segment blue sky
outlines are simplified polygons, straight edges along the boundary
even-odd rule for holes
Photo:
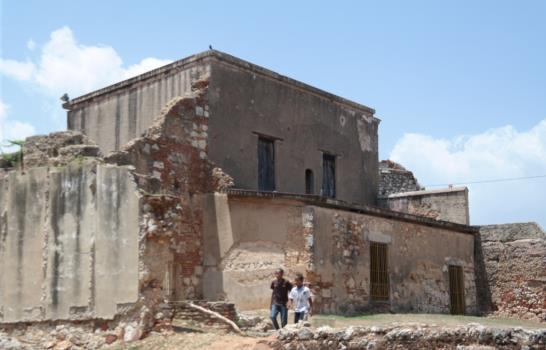
[[[49,1],[1,0],[1,56],[0,138],[16,138],[32,133],[44,133],[64,128],[66,119],[58,98],[64,91],[73,97],[160,64],[206,50],[208,45],[331,92],[375,108],[380,119],[380,157],[394,159],[413,171],[423,185],[455,183],[481,180],[546,175],[546,7],[545,1],[361,1],[347,2],[275,1],[267,4],[247,1],[216,2],[206,1]],[[546,196],[546,177],[528,180],[471,185],[471,221],[475,224],[518,221],[537,221],[546,227],[546,211],[542,202]]]

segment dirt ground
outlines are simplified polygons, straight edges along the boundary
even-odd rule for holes
[[[274,340],[274,336],[264,337],[254,337],[229,334],[219,331],[205,331],[194,329],[181,329],[176,326],[174,332],[170,333],[152,333],[145,339],[129,344],[118,344],[106,347],[106,349],[115,349],[119,350],[123,349],[172,350],[176,349],[189,350],[205,349],[216,350],[268,350],[274,348],[267,345]]]
[[[144,339],[130,344],[123,344],[117,343],[107,347],[107,349],[147,349],[157,350],[170,349],[195,350],[199,349],[222,350],[263,350],[274,349],[272,345],[275,339],[275,331],[270,332],[261,336],[241,336],[216,330],[202,329],[197,325],[179,323],[174,325],[174,332],[164,333],[152,333]],[[530,329],[546,329],[546,323],[508,319],[501,319],[467,316],[459,316],[428,314],[377,314],[357,317],[348,317],[324,315],[313,316],[310,320],[313,327],[328,326],[336,328],[341,328],[351,326],[376,326],[416,324],[425,324],[431,326],[456,326],[471,323],[478,323],[486,326],[503,328],[520,327]],[[255,315],[267,316],[267,309],[251,313]],[[290,317],[288,323],[292,323]]]

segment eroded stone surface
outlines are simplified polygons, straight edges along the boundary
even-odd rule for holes
[[[544,349],[546,345],[546,330],[526,330],[519,328],[498,328],[486,327],[479,324],[469,324],[465,326],[453,327],[444,327],[413,324],[401,324],[403,325],[376,327],[365,327],[353,326],[343,329],[336,329],[325,326],[316,329],[292,325],[286,327],[279,332],[278,339],[284,349],[312,349],[316,350],[329,349],[480,349]]]
[[[23,147],[23,160],[24,167],[57,166],[65,165],[75,160],[87,157],[100,157],[101,154],[98,146],[86,136],[79,132],[73,131],[63,131],[61,132],[56,132],[46,135],[40,135],[29,137],[25,140]]]
[[[489,290],[491,303],[491,311],[500,316],[538,320],[546,322],[546,233],[535,223],[527,223],[523,224],[513,224],[482,226],[480,230],[482,244],[483,260],[485,265],[487,286]]]

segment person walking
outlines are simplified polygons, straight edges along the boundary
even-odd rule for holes
[[[281,319],[281,327],[285,327],[287,323],[288,317],[288,311],[287,306],[288,298],[288,294],[292,289],[293,287],[291,283],[283,278],[284,272],[282,268],[280,268],[275,271],[275,279],[271,283],[272,294],[271,301],[271,312],[270,317],[272,321],[273,325],[276,330],[280,329],[277,319],[278,314],[280,313]]]
[[[307,317],[311,315],[312,311],[312,295],[310,289],[306,286],[303,285],[304,279],[303,275],[299,273],[296,276],[295,282],[296,286],[293,287],[289,294],[289,301],[288,308],[294,307],[294,323],[298,323],[300,321],[307,320]]]

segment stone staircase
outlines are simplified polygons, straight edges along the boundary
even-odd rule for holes
[[[173,313],[173,323],[180,323],[200,327],[210,328],[222,330],[231,330],[230,326],[218,319],[213,317],[210,315],[187,306],[190,302],[196,305],[215,312],[234,322],[237,322],[237,313],[234,304],[222,301],[186,300],[188,301],[173,301],[168,304],[171,308]]]

